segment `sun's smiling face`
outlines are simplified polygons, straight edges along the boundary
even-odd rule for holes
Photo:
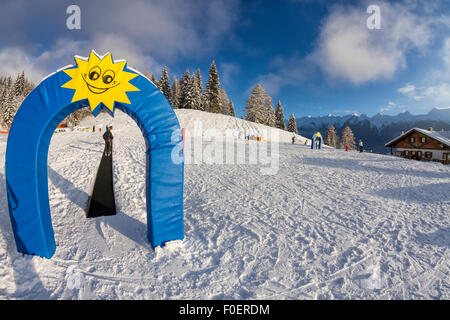
[[[117,62],[113,62],[111,55],[109,53],[101,59],[92,51],[88,60],[77,57],[74,57],[78,67],[62,70],[72,78],[72,79],[63,85],[64,88],[75,89],[75,92],[71,102],[88,99],[90,105],[91,111],[97,110],[98,105],[102,103],[112,112],[114,112],[114,102],[119,102],[131,104],[126,94],[127,91],[138,91],[140,90],[128,82],[139,75],[124,70],[126,61]]]

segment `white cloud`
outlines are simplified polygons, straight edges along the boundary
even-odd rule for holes
[[[137,0],[108,0],[106,6],[103,1],[79,0],[75,2],[81,9],[81,30],[76,32],[68,31],[65,23],[67,3],[63,1],[41,0],[35,5],[31,5],[27,0],[2,0],[2,18],[0,22],[0,38],[2,42],[0,46],[21,47],[39,43],[44,39],[48,39],[72,36],[76,39],[84,39],[90,41],[98,39],[97,34],[112,35],[124,38],[137,45],[143,52],[160,60],[172,61],[181,58],[203,57],[206,53],[211,53],[230,34],[236,24],[240,10],[240,0],[188,0],[184,1],[176,0],[153,1]]]
[[[93,48],[99,53],[111,52],[114,58],[122,58],[128,61],[129,65],[141,71],[148,70],[157,73],[162,67],[158,61],[173,62],[181,58],[197,58],[214,51],[216,46],[230,33],[239,14],[239,0],[212,0],[207,2],[200,0],[179,1],[175,0],[155,1],[133,0],[128,1],[108,0],[107,11],[103,2],[87,0],[76,1],[81,9],[81,31],[68,34],[64,21],[66,5],[49,0],[42,0],[32,11],[29,3],[24,0],[6,0],[2,7],[5,14],[0,21],[0,74],[15,74],[23,70],[34,82],[38,82],[41,78],[63,66],[74,63],[73,55],[87,56]],[[52,39],[44,45],[41,41],[41,33],[45,34],[45,39]]]
[[[417,87],[411,84],[408,84],[401,88],[397,89],[397,91],[408,97],[417,101],[423,100],[429,103],[437,104],[441,105],[445,105],[450,103],[450,83],[442,82],[441,83],[434,85],[423,86]]]
[[[448,83],[440,83],[440,84],[433,86],[425,87],[423,90],[423,94],[431,100],[437,103],[442,104],[446,104],[450,103],[450,84]]]
[[[397,91],[404,94],[413,93],[415,92],[416,87],[413,85],[409,84],[405,86],[397,89]]]
[[[88,56],[93,48],[98,54],[103,54],[109,51],[113,54],[113,59],[125,59],[130,67],[134,67],[143,73],[146,69],[153,70],[159,70],[163,67],[155,61],[151,56],[145,54],[132,42],[128,39],[117,35],[101,35],[99,34],[93,37],[93,41],[75,41],[70,39],[64,38],[56,40],[54,45],[36,56],[32,55],[29,50],[21,47],[9,47],[0,50],[0,75],[15,75],[23,71],[30,80],[37,84],[44,77],[60,68],[74,63],[74,55]]]
[[[408,84],[403,87],[397,89],[398,92],[401,93],[406,96],[417,101],[422,100],[424,97],[422,95],[418,95],[416,86],[411,84]]]
[[[316,62],[322,70],[334,78],[347,80],[356,85],[381,79],[390,79],[398,70],[406,67],[406,53],[413,48],[421,51],[425,50],[428,46],[432,37],[432,33],[426,19],[422,19],[411,12],[405,7],[399,4],[392,4],[381,2],[380,4],[382,30],[369,30],[366,26],[366,20],[368,16],[360,7],[343,7],[337,6],[327,18],[321,31],[318,48],[313,54]]]

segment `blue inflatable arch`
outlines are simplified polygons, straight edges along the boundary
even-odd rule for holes
[[[314,134],[311,140],[311,149],[321,149],[322,143],[322,137],[320,133],[318,132]],[[318,142],[318,146],[316,148],[316,142]]]
[[[51,218],[48,193],[47,158],[50,141],[55,129],[62,120],[77,109],[89,106],[88,99],[72,102],[74,90],[61,87],[71,79],[62,69],[45,79],[29,94],[20,107],[13,121],[8,138],[6,157],[6,175],[8,206],[14,235],[18,251],[23,253],[37,255],[48,258],[52,257],[56,248]],[[183,239],[183,176],[184,164],[182,153],[177,161],[172,161],[171,154],[175,147],[182,151],[182,138],[179,123],[175,113],[165,97],[152,82],[125,64],[124,70],[138,75],[128,82],[140,90],[126,93],[131,103],[122,103],[114,102],[114,107],[124,111],[134,119],[140,128],[146,141],[146,194],[148,238],[153,248],[171,240]],[[97,109],[98,113],[104,104]]]

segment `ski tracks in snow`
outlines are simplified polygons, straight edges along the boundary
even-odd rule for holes
[[[100,134],[87,133],[59,134],[53,137],[49,154],[49,189],[52,219],[58,247],[52,260],[35,257],[22,259],[16,252],[7,216],[6,199],[2,198],[0,223],[6,250],[0,251],[0,297],[32,298],[39,297],[66,299],[300,299],[408,299],[412,298],[449,299],[449,220],[450,167],[431,163],[423,163],[378,155],[329,149],[312,150],[302,145],[280,144],[280,166],[276,175],[263,176],[258,165],[240,164],[236,165],[185,165],[184,207],[185,238],[153,251],[146,238],[145,160],[145,144],[140,131],[125,114],[117,112],[113,124],[115,137],[113,151],[114,185],[118,215],[86,220],[84,209],[104,145]],[[70,289],[67,281],[75,269],[81,276],[80,288]],[[4,156],[4,145],[0,145],[0,155]],[[0,176],[4,174],[4,167],[0,167]]]

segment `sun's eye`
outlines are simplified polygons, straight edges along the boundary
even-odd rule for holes
[[[104,74],[102,79],[105,84],[109,84],[114,80],[115,76],[114,72],[111,70],[107,70]]]
[[[97,80],[100,77],[101,71],[100,67],[96,66],[92,68],[91,69],[89,72],[89,79],[93,81]]]

